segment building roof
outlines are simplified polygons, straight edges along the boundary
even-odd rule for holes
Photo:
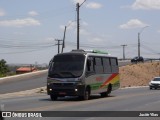
[[[30,68],[32,67],[21,67],[19,68],[15,71],[19,71],[28,72],[34,71],[38,70],[34,67]]]

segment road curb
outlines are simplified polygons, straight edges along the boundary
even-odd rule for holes
[[[146,87],[147,88],[149,86],[131,86],[133,87],[129,87],[119,88],[122,89],[128,89],[141,88],[145,88]]]
[[[39,87],[41,88],[37,88],[29,90],[28,90],[17,92],[12,93],[0,94],[0,99],[10,98],[17,97],[29,96],[43,93],[46,93],[46,87]]]

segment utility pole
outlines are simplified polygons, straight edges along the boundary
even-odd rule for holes
[[[140,31],[139,33],[138,31],[138,57],[140,57],[140,36],[144,29],[150,26],[147,26],[143,27]]]
[[[79,22],[79,10],[80,6],[78,2],[76,6],[77,6],[77,51],[79,48],[79,25],[80,27]]]
[[[123,48],[123,60],[125,60],[125,47],[128,45],[121,45]]]
[[[64,31],[63,40],[61,53],[63,53],[63,49],[65,48],[65,40],[67,27],[69,27],[73,22],[72,20],[66,27],[65,25]]]
[[[86,3],[86,0],[84,0],[83,3],[79,4],[79,3],[76,4],[77,16],[77,49],[79,49],[79,29],[80,25],[79,20],[79,11],[80,7],[84,4],[85,1]]]
[[[62,48],[61,54],[62,52],[63,54],[63,50],[65,47],[65,42],[66,30],[67,26],[65,26],[63,39]]]
[[[61,42],[59,41],[63,41],[62,40],[56,39],[55,41],[59,42],[56,44],[57,46],[58,44],[58,55],[60,52],[60,45],[63,45],[59,43]]]
[[[138,32],[138,57],[140,57],[140,32]]]

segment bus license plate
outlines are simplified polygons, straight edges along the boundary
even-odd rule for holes
[[[59,92],[60,95],[65,95],[67,93],[63,92]]]

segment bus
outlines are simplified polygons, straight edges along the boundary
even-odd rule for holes
[[[59,97],[72,96],[77,96],[82,100],[88,100],[92,94],[100,94],[102,98],[103,97],[107,97],[109,93],[110,94],[112,90],[116,90],[120,87],[119,74],[119,69],[118,64],[117,57],[114,57],[104,52],[92,50],[88,51],[80,50],[72,50],[71,52],[56,54],[51,60],[49,64],[48,74],[47,81],[47,94],[50,95],[51,100],[55,100]]]

